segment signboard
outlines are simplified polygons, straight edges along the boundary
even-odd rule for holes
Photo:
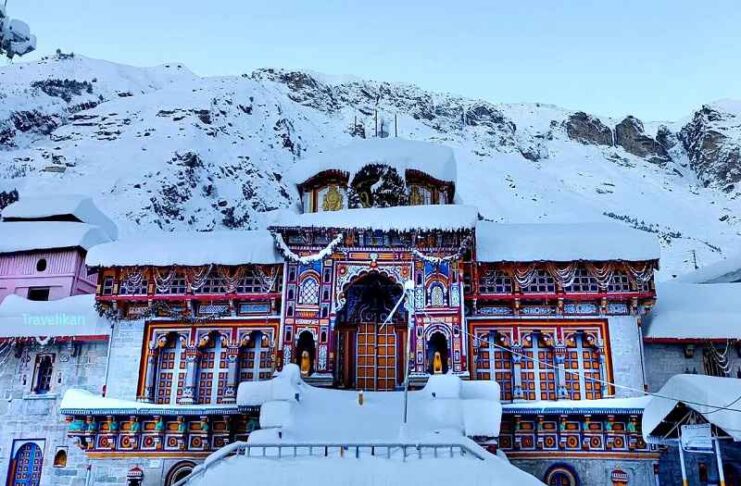
[[[681,445],[685,451],[704,452],[708,452],[712,453],[713,449],[713,445],[711,433],[711,425],[708,423],[705,424],[687,425],[681,425]]]

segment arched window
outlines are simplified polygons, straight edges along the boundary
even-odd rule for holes
[[[155,396],[156,403],[161,404],[176,404],[179,398],[182,396],[186,371],[186,366],[181,338],[177,335],[172,335],[167,338],[165,346],[160,349],[157,370],[157,378]]]
[[[272,354],[268,337],[260,331],[254,331],[250,335],[248,340],[240,351],[240,382],[245,381],[269,380],[273,374]]]
[[[441,307],[445,306],[445,294],[442,284],[436,283],[431,285],[430,292],[430,307]]]
[[[547,345],[540,333],[532,333],[523,340],[523,358],[521,362],[522,388],[525,400],[556,400],[556,380],[554,351],[552,347]]]
[[[579,486],[579,481],[578,476],[571,466],[564,464],[551,466],[547,471],[544,477],[544,482],[549,486]]]
[[[300,286],[299,294],[298,299],[299,304],[318,304],[319,298],[319,284],[316,278],[312,277],[306,277],[302,282]]]
[[[66,448],[58,448],[55,454],[53,464],[55,468],[62,468],[66,467],[67,463],[67,452]]]
[[[201,349],[201,353],[200,366],[198,376],[198,389],[197,402],[201,404],[213,404],[222,403],[227,386],[227,373],[228,375],[227,353],[222,341],[222,337],[218,334],[213,334],[207,338],[209,343]]]

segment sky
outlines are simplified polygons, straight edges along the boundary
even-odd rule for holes
[[[724,98],[741,99],[741,0],[367,0],[198,0],[8,0],[8,16],[26,21],[38,38],[38,51],[26,58],[33,60],[57,49],[141,67],[179,61],[203,76],[241,74],[262,67],[278,67],[415,84],[425,89],[484,99],[497,103],[544,102],[605,116],[620,117],[631,114],[648,121],[683,120],[704,103]]]

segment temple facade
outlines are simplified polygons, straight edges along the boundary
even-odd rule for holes
[[[113,325],[105,399],[82,391],[68,392],[60,408],[69,423],[68,434],[90,461],[93,479],[102,483],[130,475],[130,484],[174,484],[210,453],[228,443],[246,439],[258,425],[259,410],[236,405],[239,382],[268,379],[286,363],[297,363],[306,382],[318,386],[372,391],[399,390],[407,376],[412,387],[422,387],[432,374],[451,373],[468,380],[497,380],[504,404],[501,436],[474,438],[486,447],[505,452],[512,462],[550,485],[654,484],[659,452],[641,438],[641,416],[646,399],[640,397],[648,382],[643,359],[642,320],[655,303],[654,270],[658,267],[659,245],[648,235],[619,226],[600,224],[503,224],[485,220],[475,207],[457,204],[456,160],[448,147],[396,139],[377,139],[358,142],[311,160],[299,161],[289,177],[300,194],[301,209],[273,214],[268,230],[136,236],[98,245],[87,256],[87,266],[97,274],[96,311]]]

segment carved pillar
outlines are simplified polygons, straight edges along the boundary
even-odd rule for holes
[[[603,398],[607,396],[610,391],[609,386],[607,383],[607,379],[605,359],[605,349],[602,345],[596,349],[598,350],[599,358],[600,374],[602,381],[600,384]]]
[[[159,355],[159,348],[155,346],[156,347],[150,347],[147,357],[144,387],[143,396],[139,397],[139,401],[152,402],[154,398],[156,383],[157,364]]]
[[[554,359],[556,367],[557,391],[557,399],[568,399],[569,397],[568,391],[566,387],[566,373],[564,365],[565,361],[566,348],[562,345],[558,345],[554,347]]]
[[[523,348],[519,345],[513,345],[511,354],[513,365],[513,400],[524,400],[524,394],[522,388],[522,378],[521,374],[522,366],[522,356]]]
[[[233,346],[228,347],[226,352],[227,366],[227,382],[223,401],[226,403],[235,403],[236,401],[237,391],[239,383],[239,372],[238,367],[239,347]]]
[[[200,351],[194,347],[189,347],[184,350],[184,355],[186,362],[186,372],[182,397],[180,401],[181,404],[193,404],[195,401],[197,382],[198,364],[200,357]]]

